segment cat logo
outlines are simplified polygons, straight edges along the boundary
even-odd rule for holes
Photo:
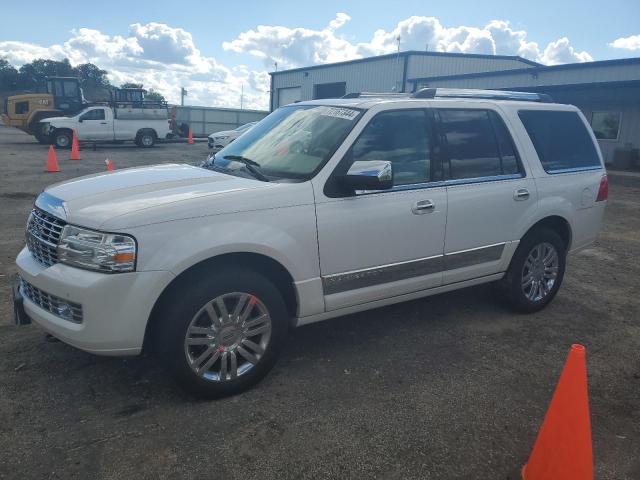
[[[49,105],[49,100],[47,99],[39,99],[38,102],[41,105]]]

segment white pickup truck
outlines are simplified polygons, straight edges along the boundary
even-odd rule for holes
[[[139,147],[151,147],[155,144],[157,139],[165,139],[170,133],[170,126],[167,114],[166,108],[148,109],[114,109],[108,106],[92,106],[71,117],[52,117],[42,121],[44,130],[57,148],[70,148],[72,140],[73,130],[76,130],[80,141],[100,142],[100,143],[113,142],[134,141]]]

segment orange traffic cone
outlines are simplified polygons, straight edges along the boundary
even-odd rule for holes
[[[81,159],[77,132],[74,128],[73,132],[72,143],[71,153],[70,156],[70,160],[79,160]]]
[[[107,158],[105,161],[106,166],[106,170],[109,171],[114,171],[115,169],[113,162],[111,160]]]
[[[59,166],[57,160],[55,152],[53,145],[50,145],[48,153],[48,156],[46,164],[45,172],[53,173],[56,172],[60,172]]]
[[[581,345],[574,344],[571,349],[549,407],[533,448],[530,458],[522,470],[522,480],[563,479],[561,480],[594,480],[591,432],[589,410],[585,348]]]
[[[193,133],[192,129],[193,128],[189,127],[188,134],[188,144],[194,144]]]

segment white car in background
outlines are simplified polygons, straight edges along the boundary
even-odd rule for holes
[[[208,146],[210,149],[219,150],[225,147],[230,143],[236,139],[241,135],[249,130],[259,122],[251,122],[240,126],[233,130],[222,131],[216,132],[208,136]]]

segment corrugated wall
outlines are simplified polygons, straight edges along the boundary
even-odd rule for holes
[[[258,121],[270,113],[265,111],[251,110],[229,109],[210,107],[182,106],[176,106],[176,120],[178,125],[185,123],[192,128],[194,136],[207,136],[218,131],[234,129],[249,122]]]
[[[452,58],[440,57],[434,57],[419,55],[411,55],[408,62],[407,75],[408,79],[424,77],[440,76],[495,71],[527,68],[533,66],[529,64],[516,59],[494,58],[450,57]],[[413,85],[409,82],[406,87],[406,91],[411,91]]]
[[[635,80],[640,80],[640,67],[636,64],[628,64],[626,65],[616,65],[575,68],[507,74],[496,76],[484,76],[464,78],[425,80],[429,87],[482,88],[498,88],[531,87],[554,85],[583,84],[590,83]],[[408,78],[416,78],[416,76]]]
[[[390,92],[395,88],[401,91],[402,85],[404,62],[404,55],[379,58],[374,58],[354,63],[327,65],[320,68],[311,68],[307,71],[299,70],[288,72],[280,72],[273,75],[273,87],[274,105],[277,101],[278,89],[282,88],[301,87],[301,100],[309,100],[313,98],[313,86],[317,84],[337,82],[346,82],[346,93],[363,91],[384,92]],[[407,64],[407,78],[446,75],[517,68],[524,68],[531,65],[514,59],[478,57],[480,58],[452,56],[432,56],[415,54],[409,56]],[[408,84],[404,86],[409,92],[412,86]]]

